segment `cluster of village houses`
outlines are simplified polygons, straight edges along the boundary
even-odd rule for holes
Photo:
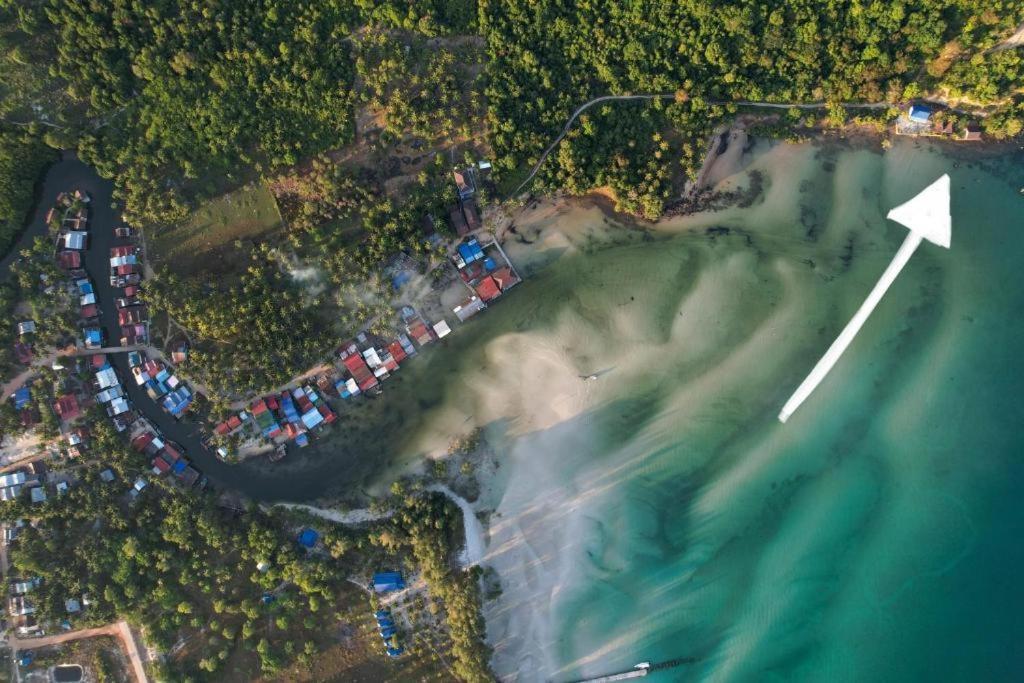
[[[389,657],[396,658],[402,655],[405,651],[399,640],[399,630],[390,608],[382,605],[373,615],[386,653]],[[406,581],[401,571],[385,571],[374,573],[366,588],[379,595],[403,592],[407,587]],[[320,534],[315,529],[308,527],[301,529],[296,539],[299,545],[309,554],[317,553],[320,542]],[[256,567],[262,572],[269,568],[269,564],[261,563]]]
[[[261,437],[276,446],[270,457],[273,461],[284,456],[289,443],[302,447],[308,445],[311,434],[334,421],[335,415],[325,398],[350,399],[364,393],[378,393],[385,380],[398,370],[401,364],[425,346],[450,334],[452,330],[447,320],[428,321],[414,307],[406,306],[400,310],[404,331],[391,338],[383,338],[363,332],[337,348],[336,355],[339,362],[333,370],[319,376],[315,383],[308,383],[291,391],[261,397],[242,410],[215,425],[213,431],[219,437],[237,437],[243,441]],[[482,240],[471,233],[481,228],[475,198],[478,171],[490,169],[486,161],[453,173],[459,203],[451,208],[453,228],[461,239],[450,253],[467,297],[452,309],[455,318],[464,323],[522,280],[499,244],[492,239]],[[424,221],[424,231],[428,239],[440,243],[432,217]],[[223,445],[216,450],[221,457],[227,457],[230,451]],[[402,281],[396,279],[395,286],[400,288]]]
[[[76,359],[77,370],[88,369],[91,379],[83,382],[71,374],[64,375],[52,404],[69,458],[79,458],[88,447],[90,433],[84,422],[86,410],[93,405],[102,405],[118,432],[128,432],[133,447],[151,458],[153,476],[168,474],[187,486],[203,482],[202,476],[183,455],[181,448],[161,437],[158,429],[131,407],[122,379],[106,354],[99,352]],[[88,196],[81,192],[61,194],[46,220],[57,232],[57,263],[68,272],[74,296],[79,300],[83,348],[100,350],[106,338],[100,322],[100,309],[93,283],[83,266],[83,254],[89,248]],[[141,275],[140,249],[132,244],[122,244],[109,249],[110,287],[123,289],[114,300],[118,310],[117,323],[123,348],[147,342],[148,336],[146,313],[138,298]],[[193,393],[161,360],[148,359],[138,350],[127,353],[133,380],[165,411],[178,418],[192,403]],[[34,460],[0,475],[0,501],[14,500],[26,489],[32,504],[47,501],[48,491],[63,494],[75,480],[62,474],[49,483],[42,460]],[[37,579],[15,580],[8,609],[13,625],[21,636],[41,634],[30,592],[39,584]],[[31,380],[10,396],[24,426],[31,427],[38,421]],[[72,628],[69,619],[89,605],[87,596],[72,596],[65,601],[67,616],[61,627]],[[31,349],[25,340],[35,333],[35,321],[22,321],[18,327],[26,363],[31,362]],[[15,543],[24,520],[3,526],[3,544]],[[140,476],[127,488],[128,499],[133,499],[148,486],[145,476]],[[171,358],[179,363],[187,357],[187,347],[176,348]],[[103,483],[113,483],[116,478],[111,468],[99,472]],[[115,237],[126,239],[133,237],[129,228],[115,228]],[[61,365],[55,364],[53,369],[68,370]]]
[[[43,462],[34,461],[0,475],[0,500],[7,501],[17,498],[24,488],[28,490],[32,504],[44,503],[48,498],[48,488],[62,496],[70,487],[69,481],[62,478],[55,482],[48,482],[48,474]],[[18,578],[14,577],[10,579],[10,593],[7,607],[11,625],[19,636],[43,635],[42,626],[36,618],[37,608],[32,596],[33,591],[42,583],[38,577]],[[4,548],[3,558],[8,557],[11,546],[18,542],[21,530],[25,528],[26,520],[17,520],[0,525],[0,543]],[[72,629],[71,619],[89,605],[88,595],[66,597],[64,604],[66,617],[61,624],[61,629]],[[99,474],[104,483],[114,482],[115,476],[109,468]],[[6,576],[9,567],[3,566],[3,571]]]
[[[306,384],[292,390],[266,396],[254,402],[250,406],[216,425],[213,432],[222,438],[237,433],[247,428],[278,446],[271,458],[275,460],[284,456],[286,443],[293,442],[300,448],[309,444],[309,436],[314,430],[334,422],[338,417],[328,403],[313,385]],[[228,450],[222,446],[216,451],[220,457],[228,456]]]
[[[38,636],[45,635],[42,625],[37,618],[37,605],[32,593],[43,583],[39,577],[9,577],[9,598],[7,606],[10,625],[19,636]],[[64,630],[73,629],[72,620],[90,605],[90,600],[87,594],[67,596],[64,600],[65,617],[59,626]],[[27,525],[23,519],[2,525],[0,541],[6,550],[5,555],[18,540],[21,530]],[[103,481],[108,483],[114,480],[114,474],[109,470],[104,470],[101,474]],[[28,475],[28,482],[40,478],[33,475]],[[15,474],[5,474],[0,480],[15,476]],[[38,486],[31,490],[44,490]],[[3,568],[6,576],[8,567]],[[45,494],[39,500],[45,500]]]
[[[133,409],[121,377],[105,353],[98,352],[75,360],[79,371],[85,363],[93,379],[81,383],[71,375],[65,375],[55,396],[52,408],[60,423],[61,432],[70,458],[79,457],[88,446],[89,431],[83,423],[85,411],[94,404],[102,406],[115,428],[134,437],[156,429]],[[99,303],[93,283],[83,268],[83,253],[88,247],[88,195],[77,191],[73,194],[61,193],[47,220],[57,231],[57,260],[68,273],[80,306],[84,349],[101,349],[105,336],[100,321]],[[141,270],[140,250],[131,243],[112,246],[109,253],[110,287],[123,289],[114,300],[118,310],[117,320],[122,348],[144,343],[148,338],[146,311],[138,299]],[[180,417],[190,406],[194,398],[192,390],[160,360],[147,359],[142,352],[132,351],[127,354],[132,378],[158,406],[174,417]],[[11,398],[24,426],[31,427],[37,420],[31,380],[15,391]],[[194,483],[199,477],[180,454],[177,459],[169,455],[165,464],[173,466],[164,469],[153,454],[154,473],[173,471],[187,484]],[[18,327],[23,338],[35,331],[35,321],[22,321]],[[128,241],[133,235],[130,228],[114,228],[114,236]],[[187,356],[187,347],[181,346],[172,353],[172,360],[181,363]],[[134,496],[145,487],[145,480],[138,480],[129,491]],[[54,370],[67,370],[62,365],[54,364]]]

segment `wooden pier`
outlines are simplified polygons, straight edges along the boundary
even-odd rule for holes
[[[672,668],[686,664],[691,664],[697,661],[697,657],[687,657],[674,659],[654,664],[650,662],[644,662],[634,665],[633,669],[623,672],[592,678],[576,681],[573,683],[608,683],[633,679],[647,676],[651,672]]]
[[[595,678],[585,679],[576,683],[610,683],[614,681],[620,681],[633,679],[647,676],[650,669],[650,663],[644,662],[634,666],[634,668],[628,671],[614,674],[607,675]]]

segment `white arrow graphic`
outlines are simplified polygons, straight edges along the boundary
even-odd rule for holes
[[[900,223],[909,228],[909,233],[881,277],[850,321],[782,408],[777,419],[784,423],[797,410],[829,372],[852,341],[874,309],[911,257],[923,239],[949,249],[951,238],[950,189],[950,177],[945,174],[912,199],[890,211],[886,218]]]

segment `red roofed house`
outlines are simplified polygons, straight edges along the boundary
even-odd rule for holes
[[[168,442],[169,443],[165,443],[163,457],[167,462],[172,464],[181,458],[182,454],[177,447]]]
[[[58,261],[60,266],[65,269],[68,270],[76,269],[81,267],[81,256],[80,252],[71,250],[63,250],[58,255]]]
[[[88,304],[80,308],[80,317],[87,320],[98,316],[98,307],[94,304]]]
[[[475,200],[471,199],[464,202],[462,207],[465,220],[469,232],[473,232],[477,230],[481,227],[481,223],[477,213],[477,208]]]
[[[975,122],[967,125],[964,131],[964,140],[978,141],[982,139],[982,129]]]
[[[106,354],[96,354],[92,356],[92,366],[97,369],[102,368],[107,362]]]
[[[421,346],[429,343],[434,340],[433,334],[422,320],[417,320],[406,327],[410,336]]]
[[[498,285],[492,276],[486,276],[476,285],[475,290],[479,296],[483,301],[488,302],[500,296],[501,291]]]
[[[164,474],[170,470],[170,466],[168,462],[161,456],[157,456],[153,461],[154,471],[160,474]]]
[[[378,384],[377,380],[371,372],[361,355],[357,354],[352,354],[343,360],[346,367],[352,375],[360,389],[364,391],[374,387]]]
[[[453,169],[452,173],[457,189],[460,200],[464,201],[472,197],[476,190],[472,167],[461,171]]]
[[[454,230],[459,237],[463,237],[469,233],[469,227],[462,212],[460,207],[456,205],[457,206],[452,207],[449,213],[450,221]]]
[[[331,423],[335,421],[336,415],[326,403],[322,403],[316,408],[324,418],[326,423]]]
[[[520,282],[519,278],[515,274],[510,267],[506,266],[495,271],[492,275],[493,278],[503,292],[507,290],[514,285]]]
[[[133,448],[140,452],[144,452],[154,438],[154,434],[150,432],[146,432],[137,436],[132,440],[131,444]]]
[[[229,427],[226,422],[221,422],[215,426],[214,431],[217,435],[226,436],[231,431]]]
[[[118,310],[118,318],[119,324],[123,326],[126,325],[139,323],[144,320],[144,309],[141,307],[131,307]]]
[[[66,421],[70,421],[78,417],[81,413],[76,397],[71,394],[67,394],[58,398],[54,405],[54,410],[59,417]]]
[[[232,415],[226,422],[228,427],[232,430],[234,430],[242,426],[242,422],[240,418],[236,415]]]
[[[388,347],[388,351],[396,363],[399,363],[404,360],[407,356],[399,341],[395,340],[390,343]]]

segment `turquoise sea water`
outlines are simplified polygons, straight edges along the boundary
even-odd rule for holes
[[[679,234],[564,257],[494,311],[467,348],[460,396],[474,381],[511,382],[488,362],[517,357],[523,366],[566,363],[580,373],[611,369],[583,398],[538,387],[516,393],[505,412],[521,430],[491,427],[505,462],[494,495],[490,552],[506,591],[487,611],[496,667],[509,680],[566,680],[627,669],[639,661],[693,658],[693,663],[655,674],[650,680],[755,681],[1011,681],[1024,679],[1024,585],[1019,581],[1024,527],[1024,276],[1024,166],[1009,157],[976,165],[920,144],[900,143],[887,153],[780,146],[756,156],[749,168],[762,171],[766,190],[756,204],[666,226]],[[862,300],[904,236],[903,228],[883,220],[886,210],[913,195],[945,171],[953,177],[953,249],[925,245],[918,252],[836,369],[786,426],[774,420],[778,409]],[[470,413],[485,400],[482,393],[447,401]],[[707,236],[709,225],[731,228],[728,235]]]

